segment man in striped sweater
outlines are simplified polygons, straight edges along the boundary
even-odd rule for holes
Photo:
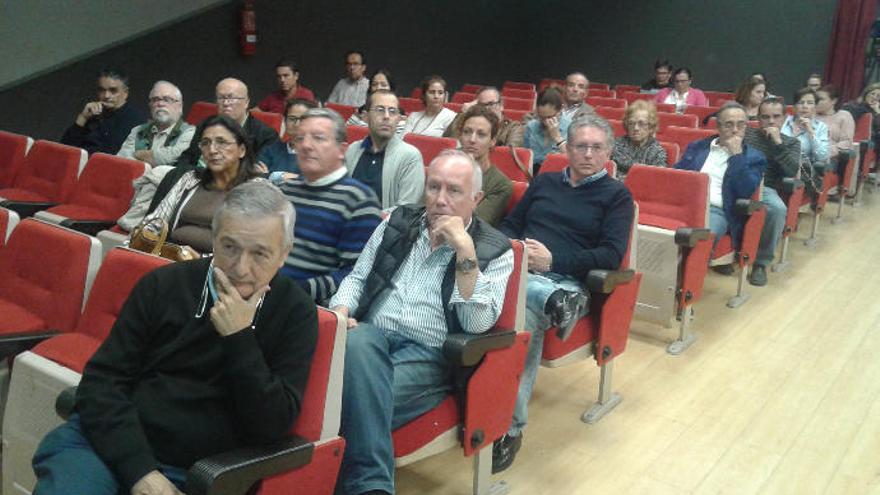
[[[280,272],[291,277],[319,303],[325,302],[334,294],[343,278],[348,275],[380,220],[380,205],[374,192],[366,185],[347,176],[347,171],[343,164],[343,144],[346,138],[345,123],[337,113],[328,109],[311,109],[304,115],[297,133],[293,138],[302,174],[283,182],[279,187],[295,208],[297,219],[294,229],[294,244]]]

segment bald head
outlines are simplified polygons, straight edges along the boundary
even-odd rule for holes
[[[218,113],[226,115],[233,119],[238,123],[243,124],[246,118],[249,105],[248,87],[241,81],[233,78],[227,78],[220,81],[216,87],[216,98],[218,106]]]
[[[178,87],[171,83],[166,81],[157,81],[153,86],[149,95],[149,103],[152,121],[163,129],[176,123],[181,118],[183,105],[182,94]]]

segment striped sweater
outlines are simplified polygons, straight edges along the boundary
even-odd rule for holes
[[[335,293],[341,281],[349,274],[367,241],[381,220],[379,202],[372,190],[364,184],[343,174],[342,177],[325,184],[318,180],[319,185],[307,183],[301,176],[284,182],[280,187],[285,196],[292,202],[296,211],[296,220],[294,230],[294,244],[280,272],[294,279],[319,303],[327,300]]]

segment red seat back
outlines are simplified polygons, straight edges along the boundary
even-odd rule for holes
[[[556,86],[561,88],[565,88],[566,84],[565,80],[553,79],[548,79],[546,78],[541,80],[538,86],[538,92],[542,91],[550,86]]]
[[[503,97],[507,97],[523,99],[534,100],[537,98],[537,93],[533,90],[528,90],[508,88],[504,88],[501,93]]]
[[[680,155],[680,149],[678,144],[674,143],[659,141],[660,145],[663,147],[666,152],[667,158],[667,165],[672,165],[678,162]]]
[[[346,133],[347,137],[346,142],[350,144],[351,143],[361,140],[365,138],[369,135],[369,130],[368,126],[362,126],[346,125]]]
[[[474,94],[478,92],[481,88],[485,86],[486,85],[476,84],[464,84],[460,89],[459,91],[465,93],[470,93]]]
[[[252,117],[253,117],[265,124],[269,127],[277,132],[280,136],[283,131],[283,127],[284,117],[278,113],[262,111],[255,109],[250,112]]]
[[[706,226],[706,216],[708,207],[709,175],[697,172],[634,164],[630,169],[625,180],[625,184],[631,192],[635,201],[639,204],[639,223],[672,230],[682,226],[702,228]]]
[[[146,168],[143,162],[101,153],[95,153],[89,159],[68,201],[61,205],[51,208],[48,212],[53,213],[60,209],[68,210],[62,215],[81,220],[103,220],[114,221],[124,214],[127,210],[134,192],[132,182],[145,173]],[[87,208],[101,214],[101,218],[95,218],[93,214],[87,218],[79,218],[72,210],[78,208]]]
[[[627,105],[627,101],[622,99],[596,96],[593,96],[591,90],[591,94],[585,99],[586,103],[594,107],[602,107],[625,108]]]
[[[476,94],[460,91],[454,94],[450,102],[462,104],[470,102],[476,99]]]
[[[430,163],[439,153],[445,149],[454,149],[457,145],[457,140],[453,138],[436,137],[419,135],[410,133],[404,136],[403,140],[419,149],[420,153],[422,154],[424,167],[427,167]]]
[[[65,201],[73,190],[80,171],[87,157],[86,153],[82,149],[49,141],[38,140],[25,157],[25,161],[13,183],[13,188],[32,192],[44,197],[46,201],[57,203]]]
[[[15,178],[24,162],[25,156],[33,143],[32,139],[26,136],[2,131],[0,131],[0,188],[11,186]]]
[[[685,115],[694,115],[698,117],[699,126],[708,127],[708,121],[706,126],[702,124],[703,120],[716,113],[721,107],[709,106],[687,106],[684,112]]]
[[[4,208],[0,208],[0,249],[4,246],[7,240],[19,222],[19,217],[17,213],[11,210]]]
[[[709,106],[714,106],[719,107],[722,105],[721,100],[735,100],[735,94],[730,92],[706,91],[705,89],[703,92],[706,96],[709,102]]]
[[[510,146],[500,146],[494,148],[490,154],[490,162],[510,180],[515,181],[528,182],[531,178],[528,174],[521,169],[514,158]],[[526,169],[531,174],[533,153],[529,148],[515,147],[514,150],[519,161]]]
[[[591,94],[594,90],[599,90],[606,91],[611,90],[610,85],[611,84],[595,82],[590,82],[588,86]]]
[[[400,108],[407,114],[409,114],[420,111],[424,110],[425,106],[421,99],[402,97],[398,99]]]
[[[517,110],[533,111],[535,104],[535,99],[525,99],[506,97],[502,97],[505,109],[506,108]]]
[[[668,127],[672,126],[696,128],[699,127],[699,119],[696,115],[658,112],[658,130],[661,132]]]
[[[624,92],[641,92],[641,86],[635,85],[618,84],[614,88],[617,94],[620,94]]]
[[[655,95],[650,93],[630,92],[625,92],[621,94],[617,94],[617,98],[626,100],[629,103],[639,100],[644,100],[653,101],[655,96]]]
[[[462,109],[462,103],[448,102],[444,104],[444,107],[449,109],[457,113],[461,113]]]
[[[596,88],[591,84],[589,88],[588,95],[590,97],[613,98],[617,98],[617,94],[614,90],[598,88]]]
[[[505,81],[501,89],[511,89],[526,90],[534,92],[536,91],[536,87],[534,83],[522,82]]]
[[[86,288],[89,282],[90,270],[96,268],[100,254],[100,244],[92,237],[33,219],[25,219],[15,229],[0,254],[0,303],[11,303],[29,312],[42,320],[45,324],[44,328],[30,328],[30,330],[42,330],[53,329],[68,333],[73,329],[80,315]],[[6,314],[0,320],[0,331],[5,332],[20,330],[13,316]]]
[[[676,113],[676,109],[674,104],[659,103],[655,103],[655,106],[658,112],[672,113]]]
[[[421,87],[416,87],[410,92],[410,97],[416,99],[421,99],[422,95],[422,91]]]
[[[504,108],[503,113],[504,117],[517,122],[522,122],[525,116],[531,112],[524,110],[519,110]]]
[[[324,107],[335,111],[340,114],[343,120],[346,121],[356,112],[358,107],[348,105],[344,105],[332,103],[325,103]]]
[[[856,126],[853,139],[856,142],[869,140],[871,135],[872,121],[873,117],[870,112],[867,112],[862,115],[856,123]]]
[[[612,128],[615,137],[620,137],[625,135],[626,131],[624,126],[622,120],[612,119],[606,119],[609,124]]]
[[[664,142],[670,142],[678,144],[681,153],[683,154],[690,143],[717,134],[715,131],[707,129],[700,129],[671,126],[657,134],[657,139]]]
[[[186,122],[192,125],[197,125],[207,118],[215,115],[219,112],[216,104],[202,101],[195,101],[192,105],[185,118]]]
[[[595,106],[595,111],[598,115],[606,119],[623,120],[625,116],[625,108],[612,107],[600,106]]]
[[[516,206],[522,198],[525,193],[527,189],[529,184],[528,182],[512,181],[512,185],[513,187],[511,197],[509,201],[505,211],[505,215],[508,215]]]

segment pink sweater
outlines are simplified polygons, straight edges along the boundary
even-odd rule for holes
[[[694,105],[695,106],[709,106],[708,100],[705,94],[701,90],[691,87],[688,91],[687,96],[685,101],[688,106]],[[664,88],[655,95],[654,100],[657,103],[665,103],[665,100],[673,89],[671,88]]]

